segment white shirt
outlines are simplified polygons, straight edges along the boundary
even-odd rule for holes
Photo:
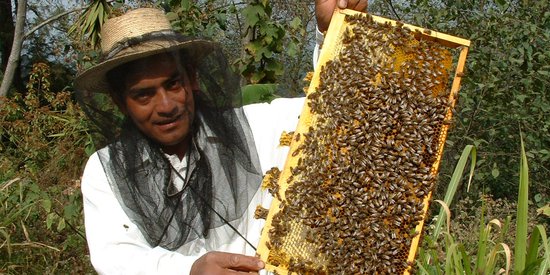
[[[255,251],[241,237],[226,236],[227,228],[214,229],[210,231],[208,239],[199,239],[186,244],[176,251],[170,251],[160,247],[151,247],[144,238],[137,226],[132,223],[122,208],[111,188],[96,151],[88,160],[82,179],[82,187],[86,234],[92,263],[98,274],[189,274],[192,265],[196,259],[209,251],[223,251],[250,255],[254,255]],[[265,103],[249,105],[244,107],[245,114],[251,127],[260,161],[261,168],[264,173],[273,167],[282,169],[288,153],[288,147],[279,146],[279,138],[283,131],[291,132],[295,130],[304,102],[304,97],[295,99],[276,99],[269,104]],[[268,192],[260,189],[254,197],[242,219],[235,223],[238,227],[239,232],[245,236],[250,242],[257,246],[265,220],[256,220],[253,216],[257,205],[261,205],[265,208],[269,208],[272,198]],[[175,166],[179,167],[187,164],[170,159]],[[227,243],[227,238],[234,238],[231,242]]]

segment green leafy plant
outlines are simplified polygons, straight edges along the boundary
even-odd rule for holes
[[[219,6],[219,1],[211,0],[203,1],[177,0],[167,1],[167,3],[170,7],[170,11],[166,14],[175,29],[185,35],[196,36],[206,38],[215,38],[219,36],[226,30],[227,22],[228,10]]]
[[[272,8],[268,0],[250,0],[248,4],[242,11],[244,22],[244,27],[246,31],[247,42],[244,46],[245,54],[233,64],[237,67],[239,72],[246,78],[248,83],[274,83],[283,72],[283,66],[277,55],[283,51],[283,39],[285,35],[285,29],[283,25],[272,20],[271,18],[272,12]]]
[[[242,97],[243,105],[265,102],[269,102],[278,97],[275,94],[277,88],[277,84],[249,84],[251,85],[246,85],[242,87]]]
[[[417,266],[420,274],[494,274],[498,271],[507,274],[547,274],[550,263],[550,246],[544,226],[539,224],[534,226],[531,235],[528,239],[528,204],[529,172],[524,144],[521,139],[521,158],[519,174],[519,192],[516,215],[516,231],[513,245],[514,249],[513,258],[511,247],[504,241],[509,232],[511,217],[507,217],[503,223],[496,218],[485,224],[483,212],[487,209],[483,205],[477,245],[477,251],[475,255],[469,255],[465,246],[454,238],[450,230],[451,214],[449,207],[456,192],[456,182],[452,181],[447,191],[444,201],[438,201],[442,206],[429,235],[426,236],[424,246],[419,249],[419,256],[417,260]],[[475,147],[467,146],[464,150],[453,174],[453,179],[461,179],[469,154],[471,157],[471,167],[475,167]],[[442,225],[446,222],[447,226],[443,233],[443,246],[438,246]],[[472,178],[473,168],[470,172],[470,179]],[[496,230],[496,236],[492,233]]]
[[[0,273],[17,274],[27,273],[36,274],[72,273],[80,268],[91,271],[87,258],[80,256],[86,254],[83,224],[81,194],[79,190],[79,179],[82,172],[83,164],[89,153],[95,151],[94,145],[91,141],[89,125],[84,115],[67,91],[54,92],[50,90],[50,69],[46,63],[38,63],[33,66],[25,94],[16,94],[11,98],[5,100],[0,107],[0,153],[2,157],[0,163]],[[63,262],[73,264],[63,266]]]
[[[69,34],[73,34],[77,37],[81,39],[87,38],[92,48],[97,48],[99,45],[101,28],[103,24],[107,19],[111,11],[111,6],[107,0],[94,0],[85,10],[69,30]]]

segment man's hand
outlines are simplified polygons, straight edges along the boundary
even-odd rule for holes
[[[238,273],[247,274],[250,272],[257,272],[264,268],[265,264],[259,259],[255,257],[238,254],[219,252],[213,251],[215,252],[209,252],[195,261],[191,269],[190,274],[240,274]]]
[[[333,13],[336,7],[343,9],[351,9],[359,11],[365,11],[368,5],[368,0],[316,0],[315,3],[316,7],[315,7],[317,23],[319,29],[322,33],[327,30]]]

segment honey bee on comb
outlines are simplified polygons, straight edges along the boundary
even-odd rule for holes
[[[436,39],[424,39],[440,34],[420,28],[413,30],[406,24],[380,20],[363,13],[344,14],[336,39],[330,39],[332,24],[321,57],[328,51],[330,56],[312,78],[312,85],[308,91],[305,109],[301,115],[295,139],[291,140],[289,158],[279,181],[283,199],[278,198],[270,210],[258,253],[270,268],[280,273],[315,274],[401,274],[410,272],[414,259],[413,244],[417,243],[431,194],[436,182],[437,171],[454,100],[450,83],[453,66],[453,50]],[[308,125],[301,125],[303,117],[310,117]],[[269,248],[264,254],[261,247]]]

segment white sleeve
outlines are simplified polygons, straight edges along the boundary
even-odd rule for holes
[[[92,264],[99,274],[189,274],[192,265],[199,256],[187,256],[158,247],[152,248],[146,241],[137,226],[129,220],[114,194],[108,182],[97,152],[90,157],[85,168],[82,179],[82,188],[86,235]]]
[[[289,146],[280,146],[279,141],[281,135],[283,131],[290,132],[295,130],[298,122],[299,116],[304,105],[305,98],[281,98],[273,100],[271,103],[261,103],[244,106],[245,113],[253,134],[262,169],[264,173],[273,167],[278,167],[282,169],[288,154]]]
[[[316,34],[315,32],[316,39],[316,43],[314,48],[313,57],[313,65],[315,71],[316,69],[318,60],[320,52],[320,50],[324,41],[324,37],[323,32],[322,34],[316,26]]]

